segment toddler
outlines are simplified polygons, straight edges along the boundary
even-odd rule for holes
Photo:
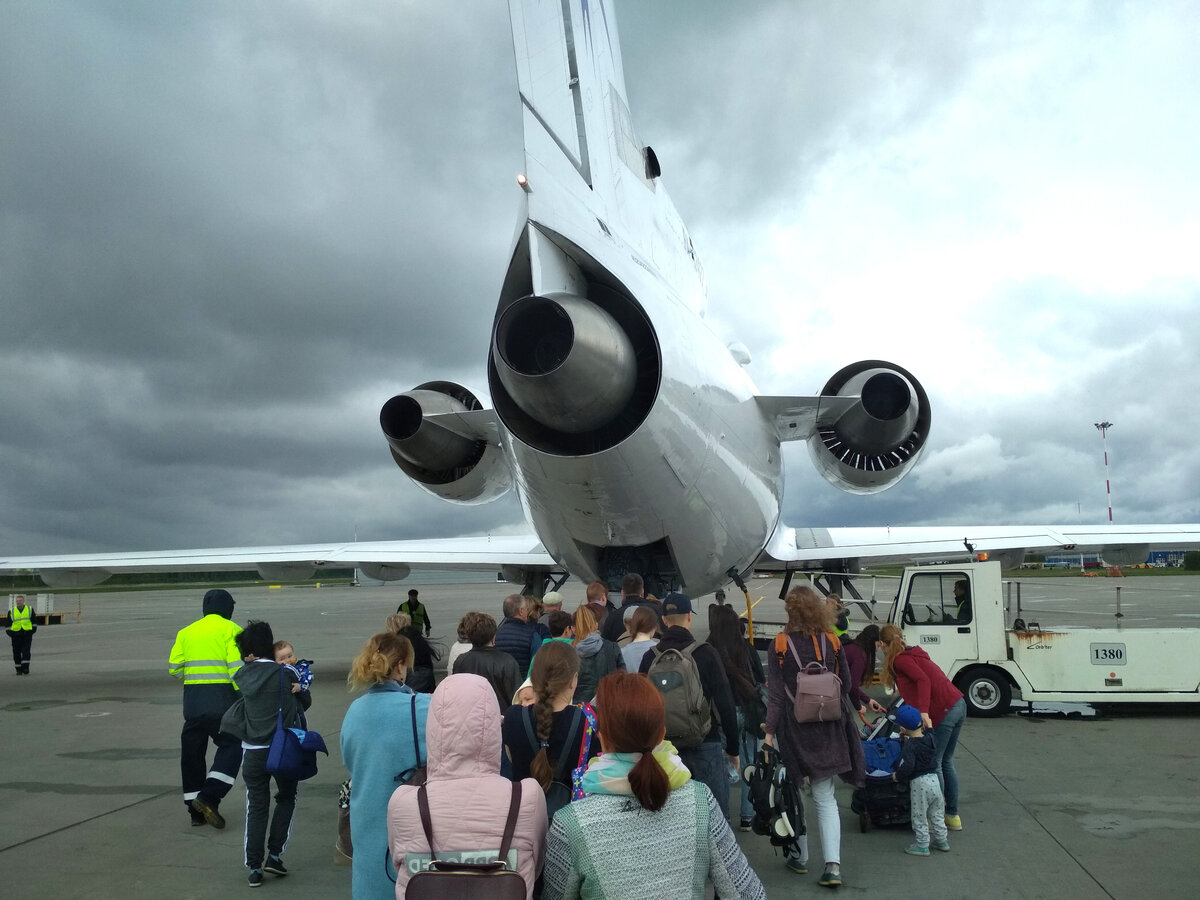
[[[930,826],[932,822],[933,846],[940,851],[949,851],[948,832],[945,822],[945,804],[943,794],[936,772],[936,744],[934,735],[924,733],[921,713],[914,706],[902,705],[889,715],[889,719],[900,727],[904,736],[902,740],[902,755],[896,766],[893,778],[896,782],[909,781],[911,820],[916,842],[905,848],[905,852],[917,856],[930,856]]]
[[[285,641],[277,641],[274,645],[275,663],[289,666],[295,671],[298,677],[298,684],[293,686],[293,693],[301,690],[308,691],[314,678],[311,668],[313,660],[298,660],[295,654],[293,645]]]

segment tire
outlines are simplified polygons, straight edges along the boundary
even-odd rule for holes
[[[991,667],[982,667],[972,670],[959,678],[956,685],[963,693],[969,715],[977,717],[998,717],[1007,713],[1011,704],[1012,695],[1011,688],[1003,673]]]

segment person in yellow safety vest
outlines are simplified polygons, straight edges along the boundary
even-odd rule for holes
[[[407,599],[399,605],[396,613],[410,615],[412,627],[418,631],[423,630],[425,637],[429,637],[431,630],[431,623],[427,609],[419,599],[419,594],[415,588],[408,591]]]
[[[11,625],[7,632],[11,639],[14,663],[17,675],[30,674],[30,664],[32,637],[36,629],[32,621],[32,610],[27,604],[23,596],[17,595],[14,599],[14,604],[9,614]]]
[[[181,769],[183,794],[193,825],[210,824],[219,829],[226,824],[218,809],[220,802],[232,787],[237,776],[242,756],[240,741],[220,731],[221,718],[238,696],[231,676],[242,666],[242,657],[234,639],[243,629],[231,620],[235,601],[224,589],[212,589],[203,596],[203,617],[179,631],[170,653],[169,673],[183,682],[183,712],[185,721],[181,736]],[[216,748],[211,769],[207,769],[206,758],[210,739]]]
[[[848,630],[848,612],[839,594],[832,593],[827,595],[826,599],[828,603],[834,611],[836,622],[833,630],[839,639],[845,636]]]

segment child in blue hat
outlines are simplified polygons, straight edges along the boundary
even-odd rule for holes
[[[902,705],[888,716],[902,731],[902,755],[896,766],[893,779],[898,782],[909,781],[911,820],[916,841],[904,849],[906,853],[927,858],[930,854],[930,825],[933,832],[933,846],[940,851],[949,851],[948,832],[945,822],[945,801],[936,771],[936,742],[933,733],[925,733],[920,712],[914,706]]]

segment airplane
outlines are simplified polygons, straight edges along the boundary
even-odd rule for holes
[[[396,465],[418,487],[448,502],[472,506],[515,490],[532,531],[524,536],[0,558],[0,572],[37,571],[49,587],[94,585],[116,572],[247,569],[267,580],[304,579],[323,567],[351,568],[382,581],[404,578],[415,568],[496,570],[535,594],[570,577],[604,581],[615,591],[625,573],[636,570],[656,594],[675,588],[700,597],[757,571],[823,571],[840,578],[876,562],[972,559],[985,552],[1012,565],[1028,551],[1098,551],[1111,562],[1141,562],[1151,546],[1200,547],[1200,526],[986,526],[855,528],[794,527],[780,522],[784,484],[781,443],[805,440],[814,465],[825,479],[847,492],[874,493],[897,483],[917,464],[931,432],[930,401],[916,376],[890,361],[864,360],[841,368],[815,396],[760,396],[745,369],[751,358],[744,345],[725,343],[706,322],[705,269],[663,184],[661,163],[652,148],[639,142],[630,115],[614,14],[609,0],[572,0],[560,4],[509,0],[525,145],[517,229],[497,304],[486,368],[492,409],[462,385],[434,379],[388,399],[380,413],[380,425]]]

